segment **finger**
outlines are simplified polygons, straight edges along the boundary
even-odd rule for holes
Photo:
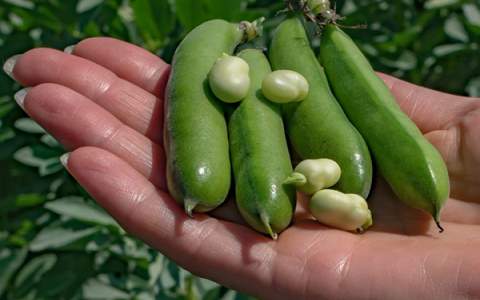
[[[146,137],[135,131],[120,121],[111,114],[84,96],[66,87],[52,83],[39,85],[29,90],[21,103],[27,113],[58,140],[69,149],[74,149],[85,146],[95,146],[111,152],[122,158],[158,187],[165,189],[165,160],[162,147],[154,143]]]
[[[52,49],[38,48],[27,52],[18,59],[14,67],[13,72],[16,79],[25,86],[34,86],[44,83],[54,83],[65,86],[77,92],[94,101],[111,113],[117,118],[128,126],[147,136],[155,142],[160,142],[163,116],[163,100],[135,85],[117,76],[111,71],[88,60]]]
[[[70,173],[130,232],[138,236],[176,261],[182,266],[203,277],[209,278],[227,286],[264,298],[285,299],[301,296],[315,298],[329,298],[341,294],[350,299],[354,293],[363,298],[374,295],[388,295],[394,287],[400,291],[409,286],[417,287],[430,277],[428,289],[438,288],[435,294],[449,294],[455,291],[471,292],[472,285],[466,284],[459,286],[445,284],[444,280],[470,280],[480,265],[475,251],[478,246],[478,229],[464,225],[451,225],[452,229],[443,235],[452,238],[441,241],[430,236],[410,237],[380,232],[369,232],[362,236],[334,230],[315,224],[293,227],[284,232],[276,244],[242,226],[199,215],[194,219],[187,218],[182,209],[165,194],[157,190],[138,173],[123,161],[109,153],[95,148],[81,148],[72,153],[66,164]],[[451,260],[445,265],[445,251],[448,242],[453,253],[461,253],[468,264]],[[365,283],[378,282],[384,274],[385,266],[390,266],[388,281],[385,285],[377,285],[375,292]],[[413,289],[413,295],[419,296],[428,293],[420,289]],[[449,272],[438,272],[438,265]],[[399,261],[392,265],[392,255]]]
[[[97,37],[87,39],[82,41],[73,47],[73,54],[87,59],[112,71],[118,76],[126,80],[131,82],[145,90],[162,98],[165,84],[168,78],[169,70],[169,66],[163,60],[142,48],[132,44],[112,38]]]
[[[372,230],[360,235],[329,228],[312,221],[304,221],[285,231],[277,246],[282,255],[275,268],[273,284],[277,289],[271,288],[272,293],[277,293],[276,297],[269,296],[273,299],[296,299],[303,292],[302,297],[310,299],[351,299],[390,298],[385,295],[398,295],[409,286],[412,292],[407,298],[412,299],[433,298],[437,295],[444,295],[470,291],[474,284],[455,285],[459,282],[470,282],[475,269],[479,267],[480,260],[474,249],[480,245],[478,226],[465,225],[446,223],[447,230],[442,235],[432,231],[427,234],[409,236],[402,234]],[[458,261],[459,257],[471,264],[464,264]],[[424,297],[431,292],[431,297]]]
[[[274,259],[273,242],[268,238],[256,233],[244,226],[215,219],[202,214],[195,215],[194,219],[188,218],[181,207],[166,194],[158,190],[139,173],[122,160],[112,154],[97,148],[87,147],[78,149],[71,153],[66,164],[69,171],[86,190],[129,232],[139,237],[184,267],[196,274],[216,281],[222,284],[253,294],[258,294],[258,289],[269,285],[270,260]]]
[[[455,199],[449,199],[446,203],[441,215],[442,219],[448,222],[463,224],[480,225],[480,204],[478,203],[467,202]]]
[[[452,95],[436,91],[409,83],[385,74],[379,73],[379,75],[390,89],[404,112],[415,122],[423,133],[441,129],[446,129],[456,122],[475,107],[480,107],[479,102],[471,98]]]

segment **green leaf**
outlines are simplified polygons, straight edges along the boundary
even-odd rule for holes
[[[28,166],[38,167],[40,165],[44,162],[44,159],[40,159],[34,156],[33,153],[33,149],[30,147],[25,147],[18,150],[14,153],[14,159]]]
[[[2,99],[2,101],[0,101],[0,118],[4,118],[3,117],[8,115],[13,109],[15,106],[15,105],[12,101],[8,100],[6,101]]]
[[[131,291],[132,290],[147,290],[149,289],[149,285],[147,280],[135,274],[129,274],[125,279],[125,284],[124,284],[127,290]]]
[[[94,278],[87,281],[82,287],[84,299],[101,299],[105,300],[116,299],[131,299],[130,295],[126,292],[105,283],[97,279]]]
[[[468,21],[469,22],[473,25],[478,26],[480,27],[480,11],[479,7],[474,4],[465,4],[462,6],[464,14]]]
[[[460,21],[458,17],[455,15],[450,16],[445,23],[445,33],[450,37],[454,39],[459,40],[465,43],[469,41],[469,38],[467,33],[463,25]]]
[[[15,137],[15,132],[9,128],[5,128],[7,129],[0,129],[0,143],[3,143]]]
[[[37,134],[45,134],[45,130],[37,123],[31,119],[29,118],[21,118],[16,120],[14,124],[15,128],[28,133]]]
[[[428,0],[427,2],[426,0],[425,7],[427,9],[437,9],[453,5],[460,3],[460,0]]]
[[[55,173],[60,171],[64,169],[63,165],[61,163],[58,158],[55,157],[44,161],[44,163],[39,166],[39,175],[42,176],[47,176]]]
[[[163,298],[159,298],[157,294],[157,297],[155,291],[145,290],[135,295],[135,299],[138,300],[151,300],[160,299],[164,300]]]
[[[135,22],[141,35],[145,41],[147,46],[151,50],[156,50],[160,47],[165,44],[165,41],[169,33],[173,30],[174,26],[175,17],[167,0],[134,0],[131,4],[134,14]]]
[[[28,9],[33,9],[35,5],[34,4],[32,1],[24,0],[4,0],[4,2],[9,3],[16,6]]]
[[[197,280],[197,286],[199,290],[202,294],[213,289],[220,287],[220,285],[219,284],[215,282],[204,278],[198,277]]]
[[[480,77],[476,77],[476,78],[471,79],[467,85],[466,90],[468,94],[472,97],[480,97]]]
[[[10,280],[18,269],[23,263],[25,259],[28,252],[27,248],[18,249],[14,249],[4,248],[0,253],[0,270],[2,270],[0,273],[0,298],[5,291],[5,290]]]
[[[81,290],[82,284],[94,273],[92,268],[93,262],[92,257],[83,253],[62,253],[60,252],[55,255],[51,254],[43,255],[35,258],[24,267],[20,272],[15,283],[15,289],[12,289],[12,295],[11,299],[26,299],[39,300],[62,299],[72,299],[73,295],[76,291]]]
[[[25,290],[29,290],[32,286],[42,278],[44,274],[50,270],[55,264],[57,260],[57,256],[53,254],[46,254],[34,258],[27,263],[20,271],[16,277],[15,282],[15,287],[19,288],[24,285]]]
[[[175,0],[175,6],[177,15],[181,23],[186,30],[189,31],[207,19],[206,14],[206,6],[203,0]]]
[[[57,156],[46,158],[42,156],[49,156],[55,153],[47,153],[52,150],[46,151],[46,150],[51,148],[44,147],[45,149],[38,147],[33,146],[24,147],[16,151],[13,156],[15,160],[25,165],[38,168],[40,176],[46,176],[57,172],[63,169],[63,167],[60,162]]]
[[[42,136],[40,140],[46,145],[53,148],[56,147],[61,147],[60,143],[51,135],[50,134],[46,134]]]
[[[234,291],[235,290],[231,290],[227,292],[221,299],[222,300],[233,300],[237,299],[238,292]]]
[[[356,6],[354,1],[352,0],[346,0],[342,8],[341,14],[345,16],[349,15],[357,11],[357,6]]]
[[[165,258],[162,254],[158,253],[157,252],[155,259],[152,263],[150,263],[148,268],[149,276],[149,285],[154,286],[157,281],[160,277],[164,268],[165,262]]]
[[[388,66],[402,70],[409,70],[414,69],[417,65],[417,59],[413,52],[406,50],[398,57],[394,59],[382,58],[380,60],[384,65]]]
[[[76,12],[80,14],[85,12],[96,7],[100,5],[105,1],[103,0],[79,0],[76,7]]]
[[[204,300],[216,300],[221,298],[222,287],[219,286],[219,287],[212,289],[203,294],[201,299]]]
[[[85,222],[108,226],[112,225],[114,226],[118,226],[117,222],[107,214],[107,213],[97,206],[95,206],[88,204],[80,197],[70,196],[46,203],[45,208],[58,214],[76,219]]]
[[[241,15],[242,9],[242,0],[231,0],[227,1],[221,0],[176,0],[175,5],[177,15],[181,23],[186,30],[189,31],[201,23],[210,19],[221,18],[230,21],[241,21],[237,18]]]
[[[177,285],[178,278],[179,268],[176,264],[167,260],[165,260],[164,265],[164,267],[159,278],[159,282],[162,289],[169,289]]]
[[[47,200],[46,199],[44,195],[37,193],[31,193],[27,194],[18,194],[15,200],[15,206],[18,208],[33,207],[43,203]]]
[[[97,232],[98,232],[99,228],[89,228],[81,230],[76,230],[70,229],[54,226],[50,227],[47,227],[41,230],[37,235],[31,242],[29,246],[30,250],[34,252],[49,249],[55,249],[63,247],[73,243],[84,238],[92,235]]]
[[[467,49],[467,45],[458,43],[460,44],[453,44],[441,45],[434,48],[433,51],[434,54],[439,57],[446,56],[459,51],[463,51],[463,50]]]

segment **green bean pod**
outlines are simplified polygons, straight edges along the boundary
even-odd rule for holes
[[[346,193],[358,194],[365,198],[368,196],[371,187],[372,177],[372,164],[369,151],[365,142],[360,134],[350,122],[330,90],[326,76],[313,51],[301,21],[296,17],[290,17],[281,23],[274,35],[269,54],[273,69],[287,69],[295,71],[301,74],[308,80],[310,87],[309,95],[301,102],[286,104],[283,109],[288,136],[295,152],[303,159],[311,159],[328,158],[334,160],[340,165],[342,173],[340,180],[334,188]]]
[[[278,233],[285,229],[291,222],[295,205],[295,192],[292,186],[284,185],[283,181],[292,173],[292,168],[279,105],[269,101],[262,94],[261,90],[263,78],[271,72],[268,60],[260,50],[247,49],[237,54],[249,64],[250,68],[251,87],[247,96],[234,111],[229,120],[230,148],[236,188],[236,202],[241,214],[248,224],[258,231],[269,234],[272,238],[276,239]]]
[[[244,32],[238,25],[221,20],[211,20],[200,25],[191,31],[179,45],[173,58],[172,69],[167,86],[165,107],[166,115],[164,130],[164,136],[167,161],[167,182],[169,191],[176,200],[184,205],[186,212],[191,215],[192,211],[203,212],[213,209],[224,201],[229,191],[231,180],[227,126],[222,107],[219,100],[215,98],[209,87],[208,80],[208,75],[216,60],[224,53],[231,54],[244,37]]]
[[[409,205],[429,212],[434,218],[440,229],[440,211],[449,194],[449,185],[448,172],[444,162],[438,151],[429,143],[416,126],[402,111],[388,88],[376,74],[366,58],[348,35],[334,25],[328,25],[323,32],[321,43],[320,58],[335,93],[343,108],[352,122],[365,138],[380,171],[399,198]]]

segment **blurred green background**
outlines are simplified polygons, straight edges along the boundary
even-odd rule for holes
[[[0,77],[0,299],[248,299],[248,297],[204,279],[198,278],[124,232],[61,167],[58,158],[64,151],[54,138],[46,133],[23,113],[14,103],[13,94],[21,87],[1,72]],[[33,47],[45,46],[60,49],[91,36],[111,36],[140,45],[169,61],[177,44],[190,29],[207,19],[220,18],[236,21],[268,16],[265,26],[266,34],[256,42],[259,46],[267,45],[270,34],[282,17],[275,14],[284,6],[281,0],[53,0],[0,0],[0,63],[15,54],[22,53]],[[392,0],[386,1],[346,0],[337,2],[337,10],[347,17],[344,23],[349,25],[368,24],[368,29],[348,30],[370,59],[376,69],[422,85],[457,94],[480,96],[480,1],[438,0]],[[318,47],[318,39],[313,40],[314,47]]]

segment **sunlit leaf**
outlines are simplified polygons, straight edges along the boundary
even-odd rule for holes
[[[45,208],[54,212],[61,215],[71,217],[85,222],[92,223],[110,226],[108,225],[118,226],[116,221],[112,218],[103,210],[96,206],[91,205],[86,203],[81,197],[71,196],[52,201],[45,204]]]
[[[50,147],[59,147],[61,146],[59,142],[51,135],[50,134],[46,134],[42,136],[40,140],[45,144]]]
[[[471,79],[467,85],[466,89],[468,94],[473,97],[480,97],[480,77],[476,77],[476,78]]]
[[[425,3],[425,8],[430,9],[436,9],[445,7],[453,5],[460,3],[460,0],[427,0]]]
[[[468,42],[469,38],[467,33],[463,25],[460,21],[456,15],[451,15],[453,16],[449,17],[445,23],[445,33],[452,38],[455,39],[459,40],[463,42]]]
[[[15,127],[20,130],[25,132],[37,134],[44,134],[45,130],[37,123],[31,119],[29,118],[20,118],[22,119],[17,119],[14,124]]]
[[[413,53],[408,51],[404,51],[400,56],[394,59],[381,58],[380,61],[384,64],[388,66],[396,68],[402,70],[410,70],[416,67],[417,63],[417,59],[415,55]]]
[[[31,251],[41,251],[47,249],[55,249],[63,247],[89,236],[92,235],[98,231],[98,228],[89,228],[81,230],[75,230],[59,227],[46,227],[38,233],[36,237],[32,241],[29,247]]]
[[[25,147],[18,150],[14,153],[14,159],[26,165],[30,166],[37,167],[42,164],[45,160],[44,159],[40,159],[34,156],[33,153],[33,149],[30,147]]]
[[[467,3],[462,6],[464,14],[468,21],[473,25],[479,26],[480,28],[480,10],[479,6],[472,3]]]
[[[104,2],[104,0],[79,0],[76,7],[76,12],[79,13],[83,13],[98,6]]]
[[[48,154],[53,154],[37,146],[35,152],[34,147],[30,147],[25,147],[18,150],[14,153],[14,159],[28,166],[37,167],[39,171],[39,176],[46,176],[57,172],[63,169],[63,167],[60,162],[57,156],[46,158],[41,156]]]
[[[46,254],[34,258],[24,265],[16,277],[15,281],[15,285],[18,289],[23,286],[23,289],[27,291],[37,282],[41,279],[43,275],[51,269],[55,264],[57,260],[57,256],[53,254]]]
[[[467,49],[467,46],[464,44],[450,44],[446,45],[442,45],[438,46],[433,49],[433,53],[437,56],[442,57],[440,56],[445,56],[455,52],[461,51]]]
[[[3,248],[0,252],[0,298],[5,291],[5,290],[10,280],[24,261],[28,252],[27,248],[19,249]]]
[[[83,292],[84,299],[102,299],[106,300],[115,299],[131,299],[130,295],[126,292],[105,283],[94,278],[92,278],[85,283],[82,288]]]
[[[20,272],[15,283],[15,289],[12,290],[12,299],[30,299],[39,300],[62,299],[71,299],[75,291],[79,290],[86,279],[93,275],[92,264],[92,260],[90,256],[83,253],[63,253],[59,252],[55,254],[41,255],[29,262]],[[20,276],[22,280],[18,280]]]

